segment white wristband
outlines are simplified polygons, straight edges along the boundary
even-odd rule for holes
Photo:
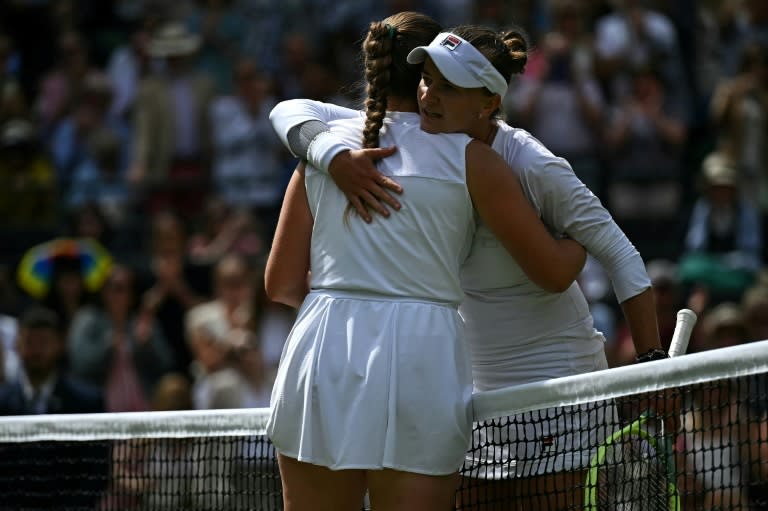
[[[334,134],[329,131],[326,131],[316,136],[309,145],[307,152],[308,162],[320,170],[327,173],[330,164],[334,157],[340,153],[347,150],[352,150]]]

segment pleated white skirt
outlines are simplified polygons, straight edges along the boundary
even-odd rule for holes
[[[304,302],[284,348],[271,399],[271,414],[266,431],[279,453],[299,460],[333,469],[392,469],[431,475],[443,475],[455,472],[461,465],[469,445],[471,430],[471,367],[463,336],[463,325],[455,308],[433,303],[314,292]]]

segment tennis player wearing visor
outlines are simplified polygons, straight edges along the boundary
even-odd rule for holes
[[[417,94],[422,129],[429,132],[465,133],[492,146],[518,175],[524,194],[551,233],[578,241],[606,270],[626,319],[640,360],[662,357],[651,284],[641,256],[596,197],[576,176],[567,161],[554,155],[527,131],[509,126],[499,118],[502,98],[512,76],[523,72],[527,59],[527,44],[519,29],[500,32],[480,26],[463,26],[438,34],[430,44],[414,49],[406,60],[424,65]],[[588,304],[579,286],[575,283],[562,292],[547,291],[529,279],[484,222],[479,220],[469,255],[462,266],[461,280],[464,297],[459,310],[466,323],[475,390],[482,391],[606,369],[605,338],[594,327]],[[476,430],[475,446],[483,444],[485,434],[502,435],[493,443],[507,445],[497,456],[517,460],[515,474],[479,470],[483,462],[494,453],[476,449],[465,466],[481,496],[491,489],[498,499],[514,498],[521,508],[563,509],[581,504],[581,491],[563,491],[581,486],[593,451],[616,418],[613,408],[599,407],[595,409],[549,410],[511,418],[517,426],[503,432],[484,427]],[[296,133],[320,122],[359,116],[359,111],[307,100],[288,100],[277,105],[270,116],[277,131],[293,152],[328,172],[350,201],[365,204],[378,211],[384,203],[396,205],[396,199],[386,194],[385,187],[398,188],[372,166],[364,151],[350,151],[351,147],[326,130],[302,145]],[[466,505],[480,498],[467,493],[460,496]]]

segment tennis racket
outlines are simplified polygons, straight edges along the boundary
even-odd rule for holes
[[[675,480],[676,474],[673,455],[671,435],[665,430],[663,421],[655,416],[651,410],[643,413],[633,422],[610,435],[600,446],[591,460],[585,486],[585,509],[592,511],[618,510],[623,511],[680,511],[680,499]],[[690,310],[684,309],[678,312],[676,326],[668,353],[672,357],[685,353],[698,316]]]

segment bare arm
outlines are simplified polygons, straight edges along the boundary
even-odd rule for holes
[[[476,209],[482,219],[534,283],[550,292],[563,292],[570,286],[585,264],[587,252],[581,245],[570,239],[554,239],[524,195],[517,176],[491,147],[478,141],[472,141],[467,148],[467,185]]]
[[[310,268],[310,250],[313,221],[304,185],[304,163],[300,163],[294,172],[286,192],[274,238],[273,245],[268,258],[265,274],[265,288],[270,300],[298,308],[309,291],[308,275]]]
[[[651,287],[641,293],[628,299],[621,303],[622,310],[632,337],[633,342],[637,354],[642,355],[654,349],[660,349],[661,345],[658,328],[654,295]]]

